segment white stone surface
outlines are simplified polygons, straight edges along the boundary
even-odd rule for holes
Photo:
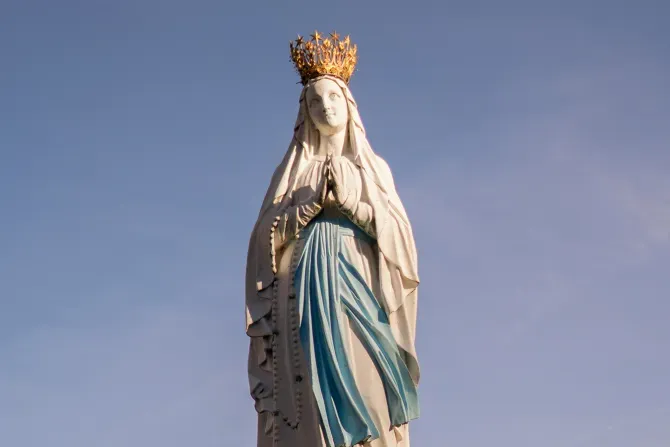
[[[419,370],[414,344],[418,287],[417,256],[411,226],[395,188],[389,166],[370,147],[354,100],[346,84],[333,76],[324,76],[307,84],[302,92],[294,137],[284,158],[273,176],[251,237],[247,263],[247,290],[246,295],[247,333],[250,337],[249,376],[251,391],[259,415],[258,447],[328,447],[323,439],[302,353],[296,338],[299,329],[293,305],[291,278],[301,246],[300,232],[318,212],[344,213],[376,240],[376,244],[368,244],[352,238],[350,249],[357,253],[357,266],[387,313],[397,343],[406,354],[406,361],[415,382],[419,382]],[[382,437],[364,444],[369,447],[409,447],[408,425],[390,427],[383,386],[372,361],[352,330],[347,335],[347,350],[356,380]]]

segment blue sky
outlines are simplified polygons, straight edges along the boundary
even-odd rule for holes
[[[255,446],[255,416],[246,381],[247,338],[244,333],[243,276],[248,236],[271,174],[289,144],[300,88],[288,56],[288,40],[316,29],[350,34],[359,47],[360,62],[351,84],[373,148],[389,162],[415,230],[420,257],[420,302],[418,347],[422,369],[422,418],[412,425],[412,445],[475,447],[667,447],[670,443],[670,75],[670,4],[665,1],[628,1],[258,2],[122,0],[60,2],[4,0],[0,5],[0,341],[0,444],[14,447]]]

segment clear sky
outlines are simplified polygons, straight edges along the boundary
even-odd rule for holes
[[[372,146],[390,164],[417,237],[421,275],[418,347],[422,369],[422,418],[411,425],[413,447],[669,447],[670,439],[670,2],[659,1],[357,1],[345,2],[153,0],[1,0],[0,9],[0,445],[15,447],[255,447],[255,415],[247,387],[243,284],[248,237],[271,174],[290,143],[300,89],[288,55],[288,40],[316,29],[350,34],[359,47],[360,63],[351,83]]]

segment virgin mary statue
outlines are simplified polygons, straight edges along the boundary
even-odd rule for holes
[[[250,339],[248,371],[251,394],[258,414],[258,447],[409,447],[408,422],[419,416],[417,392],[419,369],[415,348],[415,328],[417,308],[417,253],[410,223],[396,191],[389,166],[370,147],[354,100],[347,85],[357,61],[356,46],[334,34],[324,38],[317,32],[308,41],[300,38],[291,43],[291,56],[303,83],[293,137],[286,154],[273,175],[250,239],[246,277],[246,331]]]

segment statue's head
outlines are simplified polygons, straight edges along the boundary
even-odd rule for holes
[[[321,135],[334,135],[346,129],[348,121],[348,108],[347,99],[340,85],[332,79],[328,77],[324,77],[313,80],[306,86],[305,99],[310,119]]]
[[[332,33],[328,36],[315,31],[308,40],[301,37],[290,43],[291,58],[305,88],[303,98],[310,118],[315,127],[321,135],[334,135],[345,130],[349,119],[347,89],[346,85],[354,72],[357,61],[357,46],[350,41],[349,35],[341,39],[338,33]]]

